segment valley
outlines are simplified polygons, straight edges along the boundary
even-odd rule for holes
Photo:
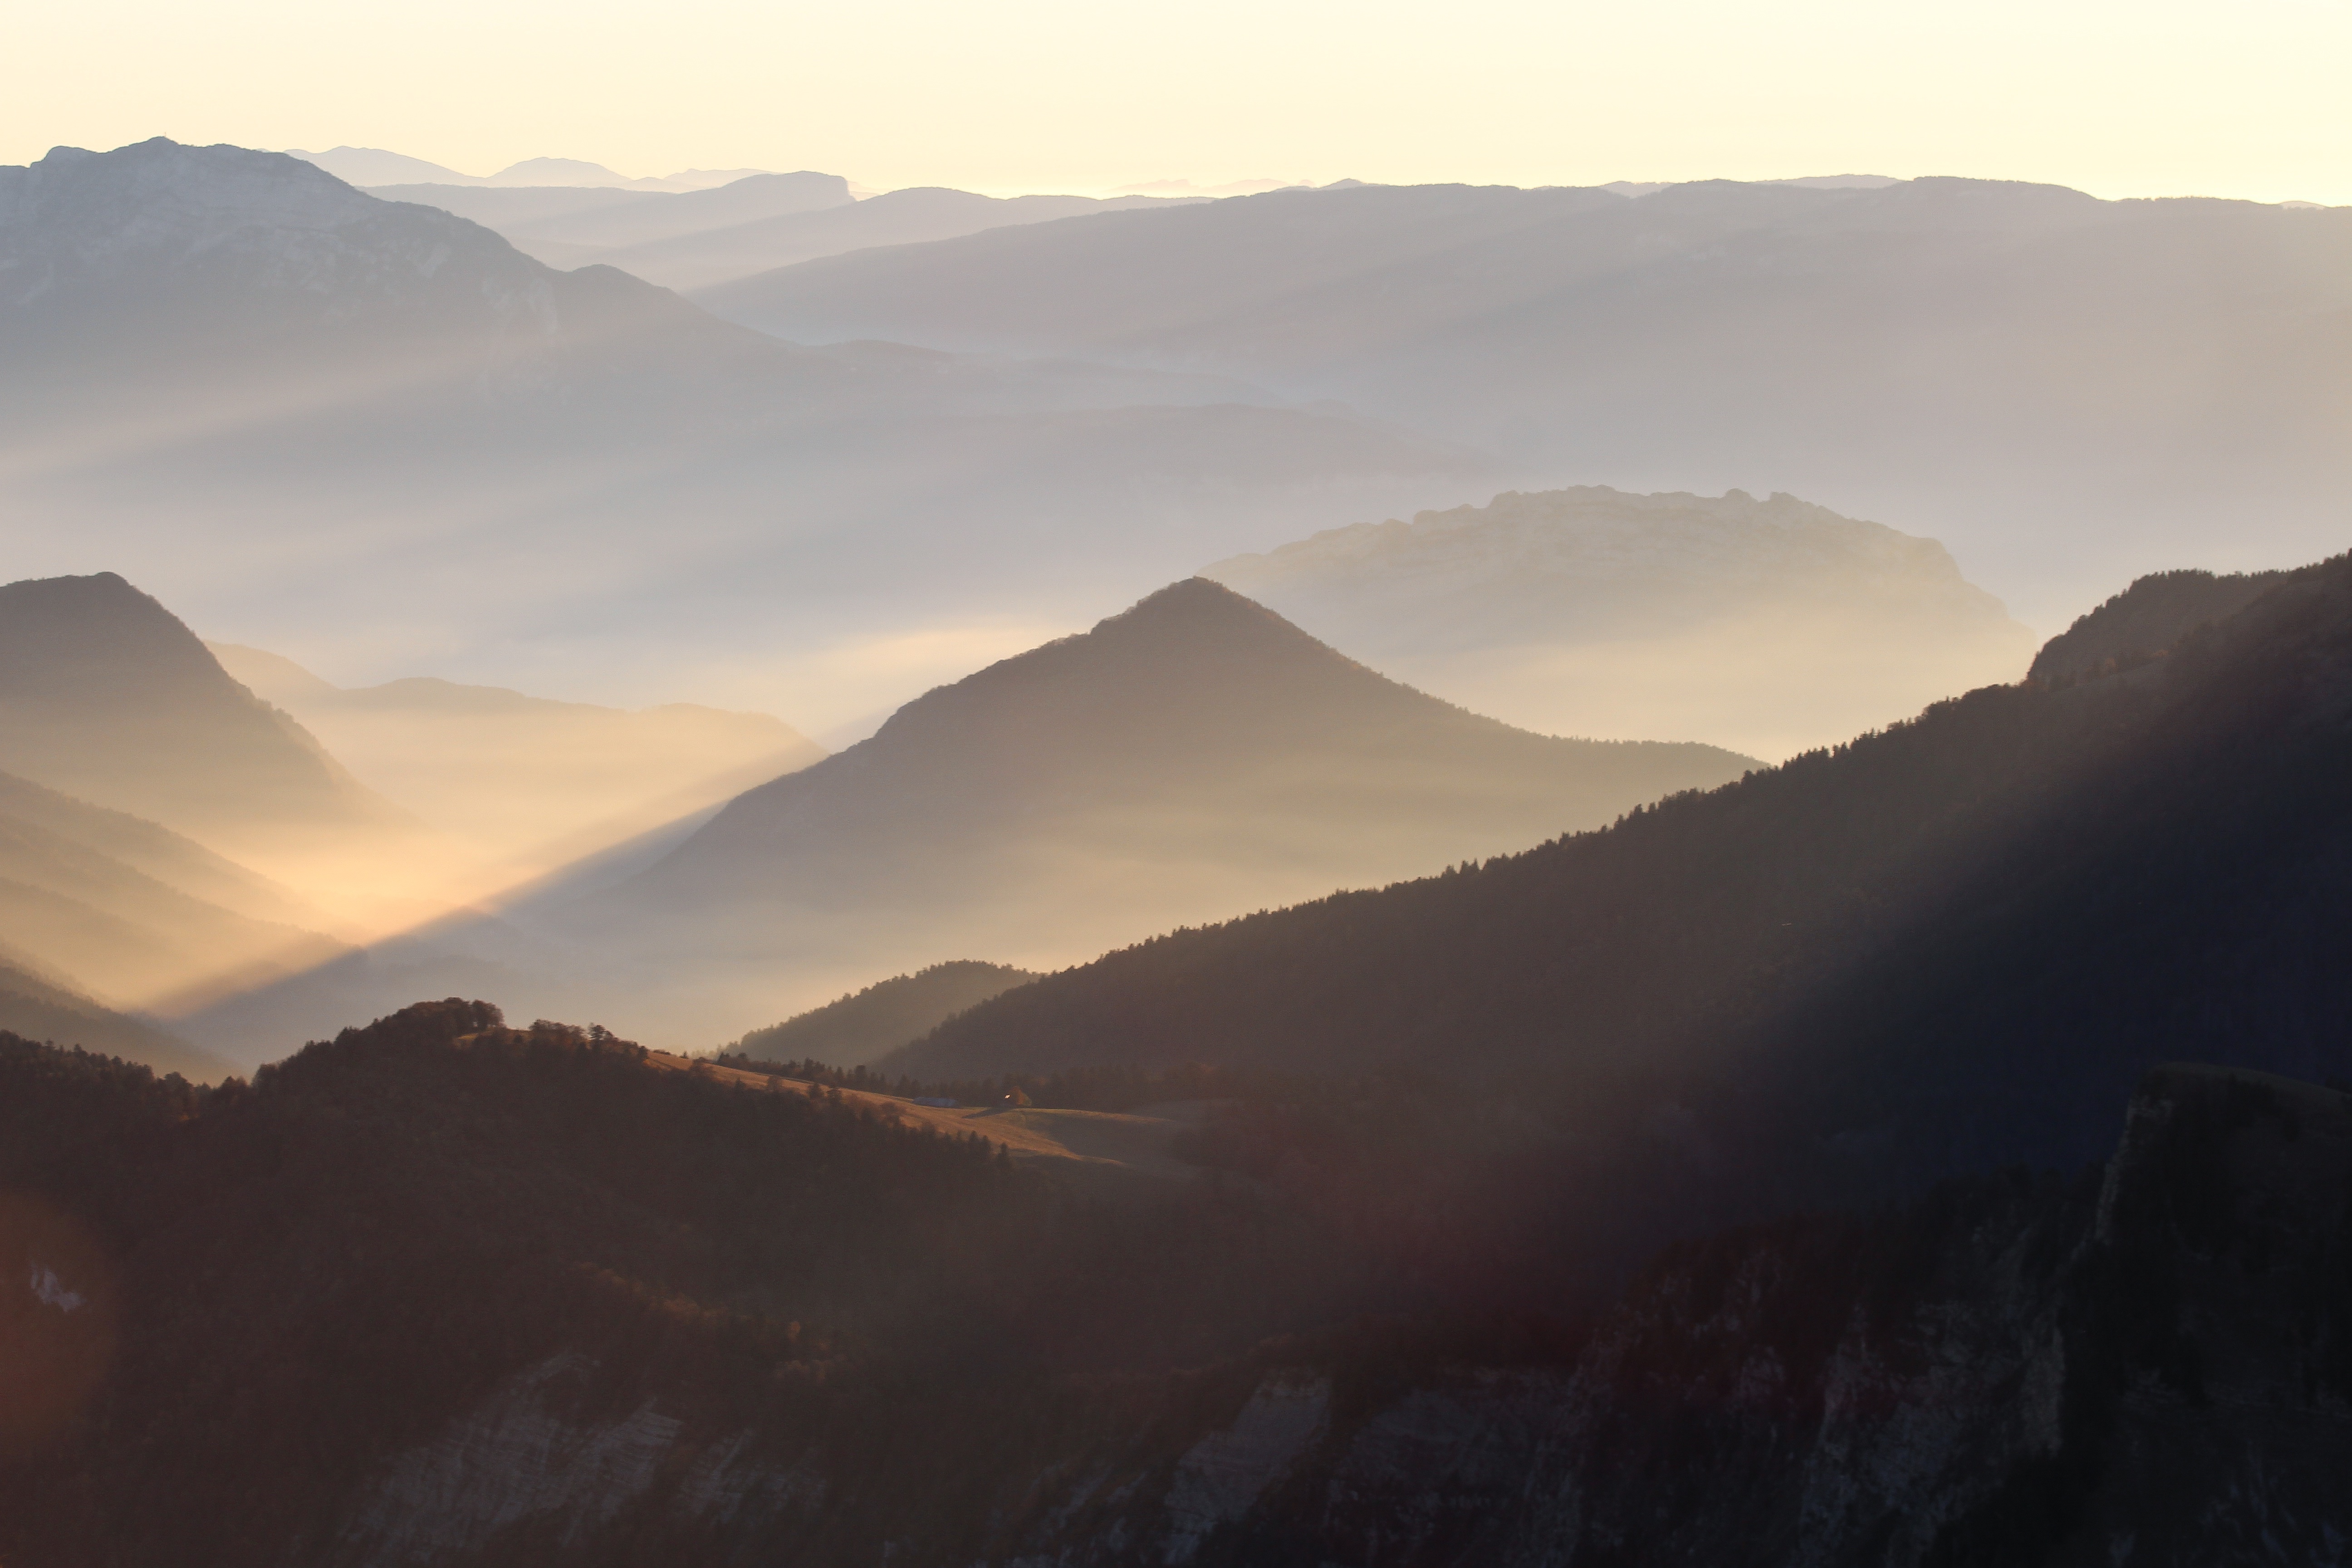
[[[709,19],[631,31],[646,61],[690,44],[713,105],[759,78],[725,155],[538,144],[268,121],[317,153],[161,136],[0,164],[0,1553],[5,1568],[625,1568],[666,1563],[843,1568],[2138,1568],[2340,1560],[2352,1521],[2352,555],[2344,552],[2352,208],[1940,174],[1854,135],[1854,174],[1720,179],[1567,158],[1524,184],[1396,183],[1286,148],[1219,169],[1205,150],[1265,84],[1171,115],[1190,159],[1087,180],[951,181],[1033,106],[1077,159],[1109,108],[1071,113],[1037,84],[1127,20],[1006,33],[1033,55],[920,182],[832,155],[874,132],[814,107],[871,64],[836,47],[868,18]],[[992,13],[929,18],[885,54],[930,61],[860,111],[908,125],[986,75]],[[1080,86],[1123,100],[1206,34],[1242,83],[1283,16],[1225,37],[1201,16]],[[531,64],[474,110],[538,103],[625,16],[533,24]],[[1284,78],[1299,102],[1364,73],[1365,16]],[[1548,106],[1655,69],[1606,38],[1590,17],[1599,72],[1549,80]],[[362,51],[423,86],[420,14]],[[495,60],[513,17],[491,5],[452,58]]]

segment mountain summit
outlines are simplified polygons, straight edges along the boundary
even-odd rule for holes
[[[1738,777],[1752,761],[1706,745],[1566,740],[1522,732],[1385,679],[1231,590],[1198,577],[1169,586],[1083,634],[1049,643],[909,702],[866,742],[741,795],[663,861],[598,901],[596,917],[637,948],[651,942],[689,964],[723,954],[771,988],[785,956],[803,964],[828,952],[871,975],[973,952],[1031,965],[1065,963],[1184,922],[1417,874],[1602,824],[1643,801]]]
[[[232,852],[288,832],[384,826],[396,815],[357,784],[299,725],[234,681],[199,639],[163,605],[111,572],[92,575],[18,582],[0,588],[0,768],[89,801],[168,825]]]

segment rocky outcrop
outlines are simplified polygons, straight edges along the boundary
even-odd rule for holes
[[[593,1418],[567,1408],[566,1394],[593,1371],[584,1358],[563,1353],[516,1378],[474,1413],[430,1442],[396,1458],[361,1502],[338,1548],[344,1562],[383,1564],[461,1561],[523,1538],[560,1552],[597,1539],[636,1512],[673,1513],[729,1532],[767,1533],[821,1501],[822,1488],[808,1473],[759,1462],[751,1434],[742,1431],[709,1447],[692,1441],[686,1423],[647,1401],[616,1418]]]
[[[1951,1186],[1917,1208],[1865,1219],[1796,1220],[1675,1249],[1640,1279],[1570,1362],[1539,1368],[1435,1371],[1367,1413],[1305,1423],[1301,1392],[1350,1368],[1273,1367],[1228,1427],[1202,1437],[1106,1518],[1055,1497],[1013,1560],[1055,1564],[1339,1563],[1391,1568],[1478,1563],[1569,1568],[1623,1563],[1838,1565],[2341,1562],[2352,1539],[2352,1096],[2244,1072],[2182,1067],[2153,1073],[2133,1105],[2123,1145],[2095,1181],[2008,1175]]]

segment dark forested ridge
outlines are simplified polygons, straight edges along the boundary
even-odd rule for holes
[[[984,1003],[878,1068],[933,1079],[1196,1061],[1340,1073],[1404,1064],[1489,1085],[1517,1085],[1593,1138],[1684,1149],[1685,1181],[1744,1153],[1784,1197],[1795,1169],[1836,1189],[2014,1159],[2074,1163],[2094,1152],[2113,1101],[2151,1061],[2179,1057],[2241,1062],[2316,1078],[2342,1069],[2352,1032],[2352,973],[2338,962],[2351,861],[2352,558],[2339,558],[2281,582],[2228,620],[2191,632],[2159,662],[2102,679],[1980,689],[1889,730],[1716,789],[1638,810],[1614,826],[1443,876],[1162,937]]]
[[[981,1139],[941,1137],[835,1094],[747,1090],[694,1072],[655,1069],[641,1048],[593,1029],[503,1026],[494,1007],[455,1000],[418,1006],[218,1088],[199,1090],[119,1061],[0,1039],[0,1379],[56,1362],[103,1385],[50,1388],[41,1421],[12,1405],[0,1438],[0,1561],[18,1566],[111,1561],[228,1564],[265,1559],[363,1563],[483,1548],[496,1531],[457,1509],[400,1502],[452,1424],[522,1389],[572,1425],[624,1422],[657,1388],[667,1414],[707,1437],[760,1434],[751,1450],[704,1456],[755,1479],[752,1518],[795,1500],[778,1476],[820,1470],[835,1522],[808,1532],[802,1562],[829,1563],[925,1513],[879,1451],[942,1479],[975,1465],[973,1486],[1003,1482],[974,1453],[1005,1443],[980,1403],[1003,1393],[1013,1424],[1068,1418],[1019,1404],[1026,1378],[1212,1361],[1343,1311],[1364,1275],[1300,1222],[1237,1190],[1107,1206],[1011,1164]],[[500,1563],[563,1560],[550,1538],[499,1539]],[[589,1529],[628,1527],[588,1499]]]
[[[2229,617],[2294,574],[2280,571],[2220,575],[2205,571],[2185,570],[2148,575],[2080,617],[2042,648],[2029,670],[2030,679],[2052,682],[2112,673],[2134,662],[2162,654],[2197,628]]]
[[[812,1060],[842,1065],[861,1064],[914,1041],[953,1015],[1037,977],[1034,973],[1005,965],[966,960],[934,964],[917,973],[893,977],[766,1028],[751,1031],[734,1044],[735,1052],[761,1061]]]
[[[122,1563],[582,1568],[643,1563],[1171,1565],[1377,1561],[1432,1568],[1675,1560],[1728,1564],[2184,1564],[2260,1542],[2305,1561],[2347,1528],[2342,1400],[2352,1386],[2352,1118],[2343,1092],[2215,1068],[2165,1068],[2142,1086],[2119,1151],[2079,1179],[2009,1172],[1948,1184],[1910,1206],[1786,1219],[1669,1249],[1591,1318],[1543,1308],[1548,1246],[1530,1231],[1462,1248],[1482,1204],[1452,1214],[1412,1157],[1347,1171],[1298,1143],[1260,1177],[1202,1148],[1197,1182],[1109,1202],[845,1098],[655,1066],[629,1042],[455,1000],[422,1005],[210,1090],[104,1058],[0,1040],[0,1559],[17,1568]],[[1346,1107],[1393,1131],[1447,1098],[1443,1084]],[[1396,1236],[1456,1242],[1417,1258]]]

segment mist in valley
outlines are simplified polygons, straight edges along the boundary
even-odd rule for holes
[[[1307,40],[1270,13],[1240,49],[1198,17],[973,34],[987,16],[804,19],[664,18],[590,89],[605,30],[493,5],[427,69],[390,33],[337,58],[350,110],[272,107],[101,136],[27,85],[0,216],[0,1561],[340,1565],[1500,1563],[2172,1564],[2323,1560],[2347,1538],[2352,994],[2343,966],[2352,742],[2352,207],[2278,196],[2314,171],[2285,88],[2221,95],[2272,149],[2181,152],[2121,66],[2098,79],[2126,152],[2050,121],[2013,62],[2081,48],[1989,12],[1942,46],[2010,85],[1951,114],[1913,44],[1888,72],[1844,69],[1886,38],[1792,14],[1767,47],[1729,11],[1670,39],[1652,17],[1591,18],[1570,74],[1556,18],[1509,17],[1501,51],[1375,16]],[[2352,37],[2262,6],[2266,68],[2304,82]],[[454,88],[527,22],[532,62],[492,95]]]

